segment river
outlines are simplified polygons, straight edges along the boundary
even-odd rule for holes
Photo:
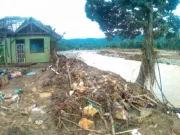
[[[106,56],[103,56],[96,53],[96,51],[64,51],[62,52],[58,52],[58,54],[62,54],[70,58],[76,58],[81,60],[90,66],[92,66],[99,69],[107,71],[110,71],[120,75],[121,77],[130,82],[134,82],[136,79],[138,75],[140,67],[140,62],[131,60],[126,60],[122,58],[118,58]],[[180,66],[173,65],[159,64],[162,82],[162,88],[165,95],[170,102],[175,106],[179,108],[180,108]],[[161,95],[159,90],[157,86],[154,87],[154,92],[157,96],[157,97],[161,99]],[[158,69],[156,65],[156,72],[157,74]],[[159,78],[158,73],[157,75],[158,80]]]

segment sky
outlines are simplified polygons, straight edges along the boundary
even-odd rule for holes
[[[91,20],[86,17],[86,14],[84,9],[86,0],[1,0],[0,17],[1,18],[5,17],[6,16],[14,16],[29,17],[33,17],[45,24],[50,25],[54,28],[56,28],[56,32],[60,34],[64,32],[66,32],[64,38],[68,39],[77,38],[100,38],[105,37],[103,33],[99,28],[99,26],[96,22],[92,22]],[[178,6],[177,11],[176,9],[175,14],[180,15],[180,6]]]

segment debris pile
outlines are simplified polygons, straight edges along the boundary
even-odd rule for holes
[[[140,123],[147,117],[153,113],[153,109],[159,104],[153,98],[152,94],[147,90],[145,90],[136,84],[129,83],[122,79],[120,76],[110,72],[100,71],[97,69],[88,66],[82,62],[76,59],[68,59],[63,56],[59,56],[58,62],[58,66],[54,66],[54,72],[51,73],[46,80],[37,83],[41,85],[41,87],[47,87],[51,85],[55,85],[57,89],[53,93],[51,98],[54,117],[55,117],[58,127],[62,130],[66,130],[69,132],[88,131],[93,132],[99,134],[119,134],[125,132],[130,133],[134,130],[128,130],[131,129],[138,128]],[[52,66],[50,67],[53,72]],[[46,96],[45,94],[40,96]]]

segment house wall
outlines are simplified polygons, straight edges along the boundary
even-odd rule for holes
[[[11,59],[12,59],[12,63],[17,63],[16,56],[16,40],[17,40],[21,39],[25,40],[25,60],[26,58],[25,62],[27,63],[40,62],[49,62],[50,56],[50,37],[48,36],[27,36],[25,37],[19,37],[14,39],[14,38],[7,38],[8,54],[6,55],[8,55],[7,59],[7,63],[11,63]],[[30,39],[44,39],[44,52],[42,53],[31,53],[30,50]],[[13,41],[14,40],[14,41],[11,45],[11,47],[10,46],[10,41]],[[12,56],[11,58],[11,53],[10,48],[13,48],[12,49]],[[5,50],[4,52],[6,52]]]

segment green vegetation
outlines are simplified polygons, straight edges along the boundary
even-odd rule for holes
[[[113,48],[130,49],[141,49],[142,47],[142,36],[138,36],[136,39],[132,40],[125,40],[125,41],[118,39],[110,41],[108,41],[104,38],[97,38],[79,39],[68,39],[70,40],[62,39],[62,40],[58,42],[57,46],[57,50],[59,51],[72,50],[88,50],[109,48]],[[173,50],[180,50],[180,38],[175,37],[169,39],[161,38],[158,40],[154,40],[154,47],[158,49]]]
[[[113,40],[109,41],[104,38],[96,38],[78,39],[71,39],[67,40],[63,39],[62,40],[58,42],[57,46],[57,50],[59,51],[70,50],[90,50],[94,49],[111,48],[132,48],[130,49],[142,48],[142,36],[138,36],[133,40],[129,40],[131,39],[126,40],[122,40],[118,37],[113,38]]]

